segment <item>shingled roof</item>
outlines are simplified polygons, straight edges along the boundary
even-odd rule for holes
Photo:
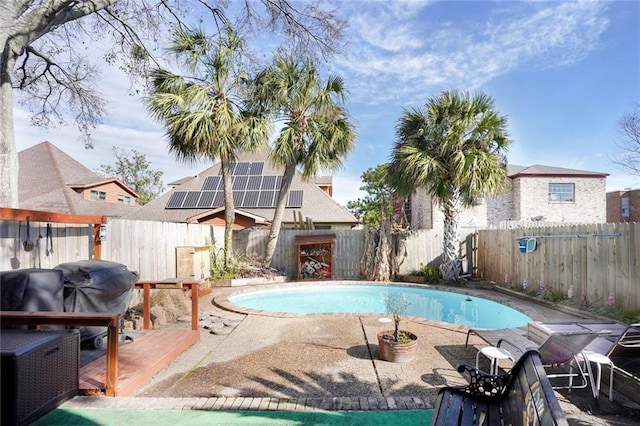
[[[174,202],[177,192],[197,193],[202,192],[206,182],[211,182],[221,175],[219,162],[197,175],[180,179],[171,183],[172,189],[139,209],[126,218],[130,219],[149,220],[175,222],[193,222],[209,213],[220,211],[220,206],[213,201],[206,208],[188,208],[183,204]],[[299,205],[295,203],[289,208],[285,209],[283,223],[295,223],[294,211],[300,212],[303,218],[308,218],[317,224],[342,224],[352,226],[358,223],[357,219],[346,209],[311,181],[304,181],[301,173],[296,172],[290,190],[298,196]],[[265,148],[252,153],[241,153],[236,160],[236,164],[245,163],[257,163],[261,168],[260,173],[254,175],[256,180],[260,180],[267,176],[283,176],[284,169],[273,167],[267,159],[270,148]],[[235,210],[237,214],[242,214],[255,218],[260,218],[260,222],[271,222],[275,210],[274,206],[261,208],[257,207],[248,207],[251,203],[243,205],[236,203]],[[213,190],[207,193],[213,197]]]
[[[127,192],[137,197],[136,193],[116,178],[106,178],[98,175],[56,147],[49,140],[18,152],[19,170],[19,207],[23,209],[49,211],[74,214],[100,215],[115,217],[126,216],[140,207],[95,200],[85,199],[73,189],[85,189],[113,182],[119,185]]]
[[[564,168],[541,165],[536,164],[536,165],[529,166],[507,165],[507,173],[510,178],[514,179],[520,177],[540,177],[544,176],[565,177],[591,177],[596,178],[608,176],[610,174],[599,172],[595,172]]]

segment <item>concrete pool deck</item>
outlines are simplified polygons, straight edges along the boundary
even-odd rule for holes
[[[230,312],[212,304],[214,298],[223,298],[239,288],[216,288],[200,300],[201,318],[217,318],[229,324],[221,334],[212,334],[203,329],[200,340],[137,392],[133,398],[76,398],[64,403],[63,407],[86,406],[124,408],[128,406],[189,409],[334,409],[370,410],[375,409],[422,409],[436,403],[438,390],[445,385],[465,385],[467,380],[457,372],[457,366],[463,363],[474,364],[478,348],[484,345],[478,337],[472,337],[470,347],[464,347],[467,327],[413,318],[403,320],[402,327],[418,335],[420,348],[417,358],[407,364],[395,364],[379,360],[377,356],[377,333],[389,326],[378,321],[382,315],[324,314],[275,316],[268,314]],[[628,411],[617,396],[612,403],[601,394],[601,411],[590,414],[589,389],[574,389],[571,394],[556,393],[570,424],[637,424],[637,419],[623,417]],[[534,320],[551,320],[574,319],[573,315],[496,291],[468,287],[463,290],[473,296],[485,297],[519,309]]]

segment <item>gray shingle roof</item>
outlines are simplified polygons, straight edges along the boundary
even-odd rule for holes
[[[101,177],[56,147],[51,142],[46,141],[23,150],[18,153],[19,168],[19,207],[23,209],[51,211],[74,214],[80,214],[114,216],[125,216],[140,207],[95,200],[89,200],[85,199],[71,188],[92,186],[102,182],[110,182],[115,179]],[[129,191],[134,192],[116,179],[114,180]]]
[[[301,208],[286,208],[284,215],[284,223],[294,223],[293,211],[299,211],[304,218],[310,218],[316,224],[326,223],[355,225],[359,222],[349,211],[310,181],[305,183],[300,172],[296,172],[290,190],[304,190],[303,204]],[[178,187],[167,192],[130,215],[126,218],[133,219],[162,221],[175,222],[185,222],[190,218],[212,210],[213,209],[165,209],[167,203],[174,191],[200,191],[207,177],[219,175],[220,163],[217,163],[195,176],[180,179],[173,184],[180,182]],[[243,153],[238,156],[237,162],[264,162],[263,175],[283,175],[284,168],[275,168],[267,159],[270,148],[265,148],[252,153]],[[239,211],[264,218],[268,221],[272,220],[275,209],[271,208],[235,208]]]
[[[605,177],[610,175],[606,173],[587,171],[572,169],[540,165],[524,166],[513,165],[509,164],[507,167],[507,174],[511,179],[524,176],[569,176],[574,177],[578,176],[585,177]]]

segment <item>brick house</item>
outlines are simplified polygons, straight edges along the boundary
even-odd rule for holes
[[[624,189],[626,190],[612,191],[607,193],[606,195],[607,217],[606,218],[608,223],[633,222],[640,222],[640,189]]]
[[[121,217],[131,213],[138,208],[137,202],[138,194],[118,179],[103,177],[92,171],[59,149],[50,142],[46,141],[23,150],[18,153],[19,170],[18,199],[20,209],[37,210],[76,214],[99,215]]]
[[[495,197],[481,199],[478,204],[461,212],[459,218],[459,224],[461,231],[504,225],[506,223],[538,221],[561,223],[601,223],[607,220],[606,178],[608,173],[594,172],[538,165],[528,167],[508,165],[507,170],[512,186],[508,193]],[[411,229],[441,229],[443,225],[443,214],[439,207],[435,205],[424,190],[418,190],[411,196],[410,205]]]

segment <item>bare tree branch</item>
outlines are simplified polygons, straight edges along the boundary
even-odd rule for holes
[[[640,104],[637,104],[636,110],[622,117],[619,122],[619,126],[622,137],[622,140],[616,143],[619,154],[611,161],[635,175],[640,176]]]
[[[14,138],[13,117],[14,99],[28,108],[36,125],[51,126],[65,123],[66,119],[75,121],[86,146],[91,146],[91,129],[99,123],[105,114],[104,101],[97,88],[100,76],[95,54],[97,49],[107,46],[102,58],[110,65],[117,64],[132,77],[132,91],[143,90],[148,68],[167,58],[162,47],[175,29],[201,25],[220,30],[221,23],[235,27],[239,32],[250,31],[258,38],[267,36],[274,49],[279,45],[297,55],[314,58],[320,55],[325,59],[340,49],[340,40],[345,23],[330,8],[331,3],[324,0],[291,1],[287,0],[248,0],[244,2],[224,0],[0,0],[0,154],[0,205],[17,206],[17,155]]]

